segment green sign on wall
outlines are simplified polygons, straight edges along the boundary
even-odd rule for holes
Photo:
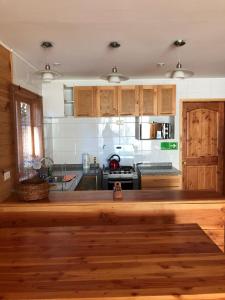
[[[161,142],[161,150],[177,150],[178,148],[178,142]]]

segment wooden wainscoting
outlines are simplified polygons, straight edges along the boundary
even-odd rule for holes
[[[12,110],[12,106],[10,94],[10,90],[12,78],[11,65],[11,52],[0,45],[0,201],[2,201],[8,197],[11,193],[12,189],[14,185],[15,165],[14,135],[13,125]],[[6,171],[10,171],[12,177],[8,180],[4,181],[3,173]]]

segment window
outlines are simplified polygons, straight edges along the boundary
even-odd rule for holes
[[[31,171],[31,165],[33,160],[39,158],[43,157],[43,122],[42,105],[42,101],[41,97],[35,94],[17,86],[13,86],[14,112],[15,119],[17,154],[17,159],[18,179],[21,180],[26,179],[34,175],[34,172]]]

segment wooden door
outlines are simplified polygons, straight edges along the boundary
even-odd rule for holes
[[[188,102],[183,104],[183,127],[182,146],[183,180],[183,188],[187,190],[205,190],[221,192],[223,191],[223,182],[224,140],[224,102]]]
[[[158,115],[175,115],[176,113],[176,86],[174,85],[160,85],[157,90],[158,94]]]
[[[157,115],[157,86],[145,85],[147,86],[140,86],[140,115]]]
[[[118,114],[121,115],[125,116],[128,115],[138,116],[139,114],[139,90],[138,86],[119,86],[118,89]]]
[[[74,102],[75,108],[74,110],[75,116],[84,117],[91,117],[95,115],[96,114],[95,109],[95,87],[85,86],[81,87],[75,87],[74,90]]]
[[[97,110],[98,116],[114,116],[118,114],[118,109],[117,92],[117,88],[113,86],[101,86],[97,87]]]

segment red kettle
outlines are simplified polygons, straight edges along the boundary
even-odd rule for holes
[[[110,156],[108,160],[109,164],[109,169],[111,170],[115,170],[119,168],[120,166],[119,161],[120,163],[120,156],[116,154],[112,154],[114,155]]]

